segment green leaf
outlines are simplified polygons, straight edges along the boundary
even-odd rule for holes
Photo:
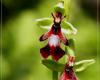
[[[65,65],[61,63],[53,61],[54,60],[42,60],[42,64],[44,65],[49,69],[55,71],[61,72],[65,69]],[[86,68],[95,63],[95,60],[93,59],[89,59],[91,60],[84,60],[77,62],[74,63],[74,66],[75,72],[80,72],[86,70],[84,69],[88,69]]]
[[[42,60],[42,64],[44,65],[48,68],[54,71],[62,72],[64,70],[65,66],[64,64],[59,63],[52,60]]]
[[[62,21],[61,26],[62,27],[65,29],[66,29],[66,34],[73,34],[71,35],[75,34],[74,35],[77,33],[77,29],[70,23],[66,21]]]
[[[42,18],[40,19],[36,19],[36,24],[40,27],[50,26],[52,23],[52,18]]]
[[[87,67],[95,63],[95,60],[93,59],[89,59],[91,60],[84,60],[77,62],[75,62],[74,67],[79,66],[81,67],[75,68],[75,72],[80,72],[85,70],[86,68],[87,70]]]

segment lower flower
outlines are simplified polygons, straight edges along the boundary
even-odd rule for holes
[[[73,67],[68,67],[68,69],[67,67],[61,75],[59,79],[60,80],[78,80],[78,78],[77,78],[75,73],[73,69]]]

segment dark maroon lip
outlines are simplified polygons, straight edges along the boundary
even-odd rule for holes
[[[78,79],[73,69],[73,67],[69,67],[71,68],[66,68],[62,74],[61,75],[60,79],[58,80],[78,80]]]
[[[46,58],[51,55],[53,59],[53,60],[57,61],[66,53],[59,47],[61,46],[55,46],[57,47],[53,46],[50,46],[48,43],[46,46],[40,49],[40,52],[43,58]]]

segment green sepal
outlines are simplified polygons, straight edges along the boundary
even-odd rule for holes
[[[75,51],[75,39],[72,38],[68,40],[69,44],[68,46]]]
[[[62,72],[64,70],[65,66],[65,65],[58,62],[56,62],[52,60],[42,60],[42,64],[44,65],[49,69],[55,71]]]
[[[74,35],[73,34],[75,35],[77,33],[77,29],[70,23],[64,20],[63,22],[62,20],[61,27],[62,27],[66,30],[66,34],[70,35],[70,34]]]
[[[63,33],[68,35],[72,35],[71,31],[68,30],[64,28],[61,28],[61,29]],[[51,26],[52,25],[47,25],[49,26],[38,26],[41,28],[46,30],[50,30]]]
[[[63,16],[65,12],[64,6],[64,3],[61,1],[56,5],[54,7],[54,12],[58,12],[62,13]]]
[[[64,2],[65,13],[68,21],[70,13],[71,4],[71,0],[60,0]]]
[[[71,23],[64,21],[63,20],[61,24],[62,30],[65,34],[71,35],[72,34],[76,34],[77,33],[77,29],[73,27],[73,25]],[[41,28],[46,29],[50,29],[52,24],[53,24],[53,19],[51,18],[40,18],[42,19],[37,19],[35,20],[38,27],[39,26]]]
[[[62,32],[68,35],[75,35],[77,33],[77,29],[73,27],[74,26],[70,23],[65,21],[62,21],[61,25],[62,29],[61,27]],[[49,23],[45,24],[44,21],[45,23],[44,19],[45,20],[44,18],[42,23],[42,21],[38,21],[38,25],[42,28],[48,30],[51,28],[52,21],[51,20],[50,18],[50,22],[48,18]],[[51,23],[51,24],[50,25],[50,23]]]
[[[42,28],[42,27],[49,26],[52,24],[52,18],[43,18],[39,19],[36,19],[35,21],[37,25],[38,26]]]
[[[76,67],[75,70],[75,72],[81,72],[85,70],[91,65],[95,63],[95,60],[93,59],[89,59],[91,60],[84,60],[77,62],[75,62],[74,67]]]

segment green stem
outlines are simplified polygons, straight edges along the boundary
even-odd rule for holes
[[[53,74],[52,76],[53,80],[58,80],[58,72],[57,71],[53,71],[52,75]]]

